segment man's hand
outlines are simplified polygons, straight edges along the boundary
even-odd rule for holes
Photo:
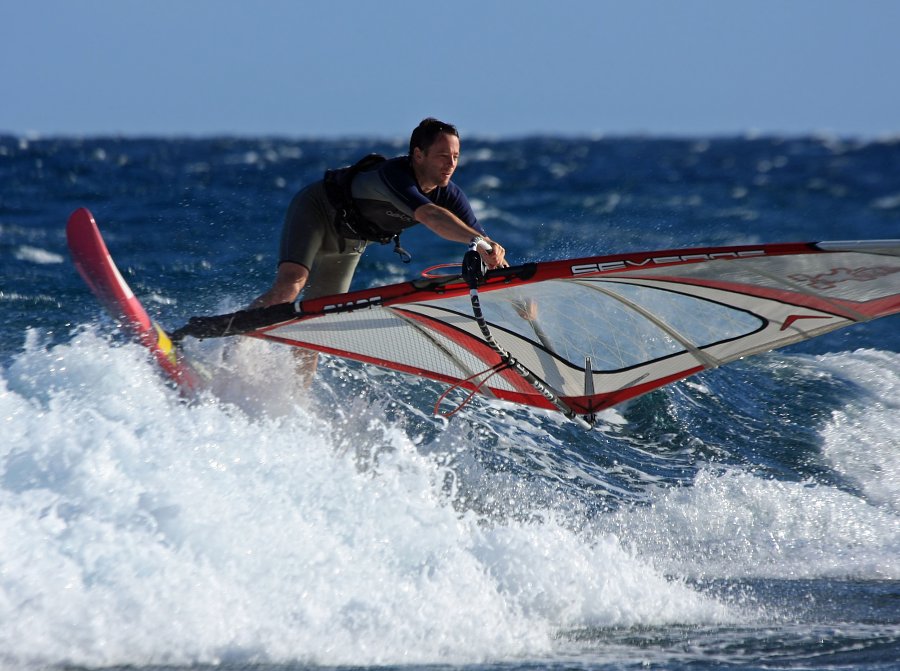
[[[479,245],[477,249],[482,259],[489,269],[502,268],[510,266],[505,260],[505,249],[498,243],[488,238],[483,239],[490,245],[491,249],[489,252]]]

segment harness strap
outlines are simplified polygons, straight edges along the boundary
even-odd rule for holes
[[[411,254],[400,245],[400,235],[399,233],[394,236],[393,240],[395,244],[394,253],[398,254],[400,258],[403,263],[410,263],[412,258]]]

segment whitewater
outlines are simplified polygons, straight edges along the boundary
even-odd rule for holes
[[[36,333],[4,375],[0,411],[4,419],[3,482],[0,510],[2,585],[0,650],[8,661],[102,666],[135,663],[171,664],[300,661],[315,665],[472,663],[553,657],[573,645],[567,634],[582,628],[658,627],[668,625],[758,626],[784,614],[736,594],[706,594],[688,580],[738,578],[900,580],[900,480],[897,466],[900,407],[848,405],[821,428],[824,456],[840,476],[874,500],[809,482],[783,482],[734,468],[701,467],[689,487],[647,486],[643,503],[593,515],[558,491],[477,468],[467,453],[471,426],[449,425],[429,440],[384,417],[381,399],[356,398],[341,423],[322,418],[315,407],[284,407],[282,394],[292,381],[276,377],[291,364],[289,352],[255,353],[270,359],[266,385],[257,387],[252,400],[227,402],[211,394],[190,404],[164,384],[141,348],[132,344],[114,346],[90,327],[62,346],[43,348]],[[869,351],[829,356],[815,363],[831,374],[865,375],[867,365],[892,370],[888,397],[898,398],[900,356]],[[534,451],[533,424],[517,427]],[[872,442],[876,429],[892,438]],[[470,506],[472,490],[483,500]]]

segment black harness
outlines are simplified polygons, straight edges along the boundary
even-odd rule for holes
[[[324,175],[324,186],[327,197],[336,211],[334,224],[340,239],[340,251],[345,251],[347,238],[370,241],[386,244],[393,241],[395,245],[394,251],[399,254],[404,263],[409,263],[412,257],[399,245],[400,234],[386,231],[364,217],[358,207],[352,196],[352,181],[358,173],[373,170],[387,159],[383,156],[374,152],[364,157],[351,166],[327,170]]]

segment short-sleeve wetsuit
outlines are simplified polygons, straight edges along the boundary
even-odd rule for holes
[[[347,292],[361,254],[368,243],[364,240],[346,239],[342,242],[335,226],[335,209],[327,197],[322,180],[303,189],[293,198],[286,215],[280,244],[279,263],[292,262],[305,266],[310,272],[304,299]],[[385,161],[372,170],[358,173],[352,183],[352,196],[364,218],[390,234],[395,234],[418,223],[414,218],[414,211],[422,205],[433,203],[448,210],[475,230],[484,233],[464,193],[452,181],[445,187],[438,187],[426,194],[420,190],[408,158],[403,156]]]

